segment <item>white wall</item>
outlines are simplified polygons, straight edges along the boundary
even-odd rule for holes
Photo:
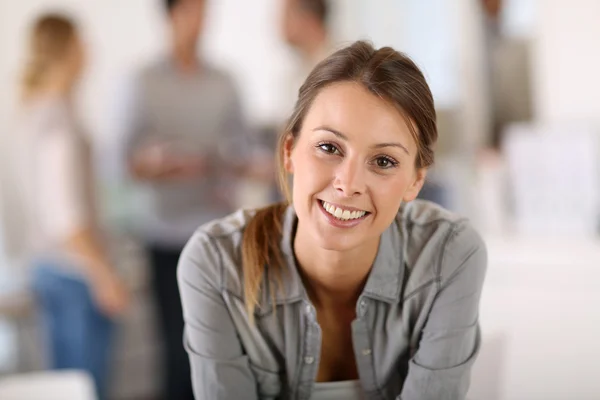
[[[600,123],[600,48],[597,41],[600,36],[600,24],[597,19],[600,14],[600,2],[596,0],[538,0],[536,7],[538,11],[537,22],[534,32],[534,40],[533,77],[535,81],[534,91],[537,119],[547,123],[579,121]]]

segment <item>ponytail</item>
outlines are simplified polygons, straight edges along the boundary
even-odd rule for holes
[[[31,96],[43,86],[47,69],[47,64],[41,61],[42,60],[33,59],[25,66],[22,77],[21,86],[21,96],[23,100]]]
[[[259,303],[263,281],[265,274],[270,284],[277,283],[277,285],[270,286],[275,290],[269,290],[273,299],[277,290],[281,289],[281,272],[284,266],[284,262],[280,247],[282,236],[283,215],[287,207],[287,203],[278,203],[258,210],[244,230],[242,244],[242,257],[245,304],[250,320],[254,321],[254,312]]]

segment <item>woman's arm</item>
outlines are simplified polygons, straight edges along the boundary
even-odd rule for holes
[[[187,244],[180,258],[178,269],[178,280],[183,309],[185,324],[184,343],[190,359],[194,392],[197,400],[218,400],[257,399],[257,386],[231,317],[221,289],[221,261],[219,253],[212,242],[212,238],[204,233],[198,231]]]
[[[77,254],[84,262],[85,273],[88,278],[94,299],[98,306],[106,315],[114,317],[118,316],[124,313],[129,303],[129,295],[125,286],[120,278],[110,264],[93,230],[85,226],[83,226],[67,236],[64,242],[64,247],[72,254]]]
[[[128,303],[128,296],[124,286],[110,263],[93,224],[94,219],[90,214],[90,209],[83,203],[86,201],[83,192],[85,185],[83,172],[85,168],[83,156],[76,144],[72,133],[67,126],[48,130],[38,148],[37,178],[39,183],[38,202],[39,216],[45,229],[67,253],[75,256],[82,262],[78,265],[88,279],[96,302],[101,310],[111,317],[123,313]]]
[[[437,295],[430,310],[428,319],[423,330],[418,349],[411,360],[402,392],[397,400],[465,400],[470,381],[470,371],[478,353],[481,339],[478,321],[479,304],[487,263],[487,253],[481,237],[466,223],[462,223],[452,231],[443,250],[440,268],[441,279]]]

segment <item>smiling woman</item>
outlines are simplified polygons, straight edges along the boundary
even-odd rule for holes
[[[427,169],[433,162],[433,146],[437,138],[433,97],[421,72],[409,58],[391,48],[376,49],[364,42],[358,42],[331,55],[315,68],[301,88],[294,113],[279,143],[280,181],[288,202],[253,211],[242,211],[200,227],[188,243],[180,258],[178,274],[186,324],[185,343],[190,359],[196,397],[203,399],[390,399],[413,400],[436,399],[464,399],[469,385],[469,373],[479,349],[478,307],[487,263],[483,241],[465,220],[429,202],[415,200],[425,180]],[[293,191],[287,186],[291,174]]]

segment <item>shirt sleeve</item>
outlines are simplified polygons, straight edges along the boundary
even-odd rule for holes
[[[117,130],[122,140],[120,150],[124,171],[128,172],[130,162],[135,152],[144,140],[148,130],[147,123],[147,119],[145,115],[145,106],[143,100],[143,76],[126,79],[119,88],[118,94],[115,101],[115,110],[114,114],[118,124]]]
[[[220,288],[221,258],[210,237],[198,231],[188,243],[182,253],[178,267],[178,281],[182,303],[185,324],[184,345],[188,353],[191,367],[193,389],[197,400],[217,400],[257,399],[257,385],[228,309]]]
[[[62,126],[48,130],[37,149],[38,158],[36,166],[36,179],[39,184],[39,191],[37,195],[37,215],[45,231],[53,238],[59,241],[64,240],[91,222],[89,213],[85,203],[83,182],[81,178],[84,168],[82,164],[82,155],[79,151],[75,137],[68,127]]]
[[[450,235],[441,256],[441,283],[423,330],[419,346],[410,362],[408,372],[401,394],[397,400],[462,400],[466,397],[470,382],[470,371],[479,351],[481,338],[478,320],[480,298],[487,265],[487,253],[482,239],[467,223],[459,225]]]
[[[246,122],[239,95],[232,82],[229,85],[229,99],[225,114],[225,118],[221,126],[221,141],[219,145],[218,152],[219,158],[230,162],[233,160],[237,166],[244,166],[251,158],[256,145],[252,139],[251,131]]]

